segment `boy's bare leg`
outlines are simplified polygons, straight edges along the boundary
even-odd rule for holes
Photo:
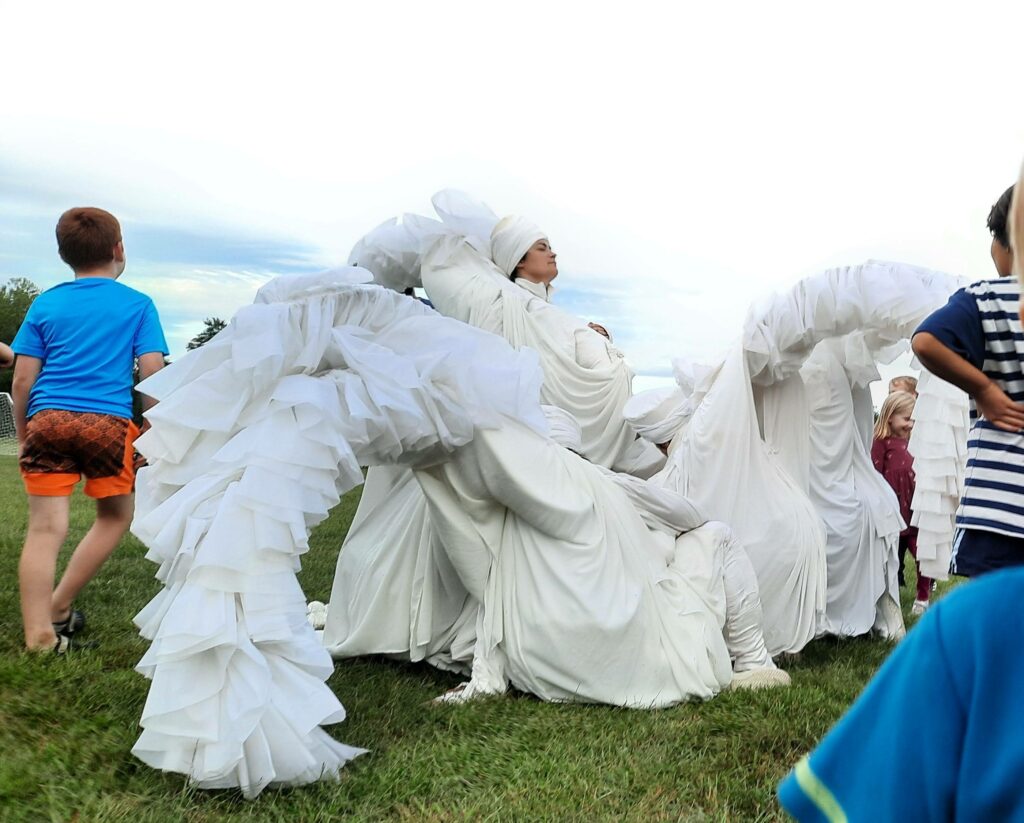
[[[59,621],[67,618],[73,602],[78,594],[93,577],[111,554],[131,524],[134,510],[134,495],[128,494],[96,499],[96,520],[74,551],[59,583],[52,594],[51,610],[48,614],[48,620]]]
[[[31,650],[52,648],[56,642],[51,620],[51,606],[57,558],[67,533],[70,499],[66,496],[49,497],[29,494],[29,506],[28,528],[19,566],[19,586],[26,647]]]

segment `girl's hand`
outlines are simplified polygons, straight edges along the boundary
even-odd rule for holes
[[[1024,429],[1024,405],[1012,401],[995,383],[990,381],[974,397],[978,411],[982,416],[996,427],[1006,431],[1017,432]]]

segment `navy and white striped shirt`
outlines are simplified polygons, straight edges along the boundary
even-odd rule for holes
[[[1015,278],[1001,278],[976,283],[954,294],[947,305],[927,318],[917,331],[930,333],[945,345],[981,370],[1015,401],[1024,402],[1024,334],[1019,315],[1019,284]],[[971,426],[968,443],[965,489],[956,517],[958,527],[992,532],[1024,539],[1024,433],[1005,432],[979,416],[973,398],[971,404]]]

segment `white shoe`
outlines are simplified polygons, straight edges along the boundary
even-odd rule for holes
[[[428,705],[462,704],[479,699],[503,694],[504,690],[482,688],[471,680],[461,683],[430,701]]]
[[[307,620],[314,629],[321,630],[324,628],[328,613],[328,605],[320,601],[312,601],[307,606]]]
[[[919,600],[915,600],[911,609],[911,614],[917,616],[922,615],[929,607],[929,601]]]
[[[728,690],[753,690],[769,688],[785,687],[791,684],[790,676],[783,670],[773,667],[765,667],[747,670],[742,672],[734,673],[733,679],[728,686]]]
[[[896,643],[905,636],[906,632],[902,612],[899,605],[891,595],[885,593],[876,604],[876,617],[873,629],[883,638]]]

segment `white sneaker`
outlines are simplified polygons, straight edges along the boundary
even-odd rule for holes
[[[314,629],[321,630],[324,628],[328,613],[328,605],[320,601],[312,601],[307,606],[307,620]]]
[[[754,690],[768,688],[786,687],[791,684],[790,676],[783,670],[773,667],[751,669],[746,671],[735,673],[727,688],[729,690]]]
[[[929,607],[929,601],[919,600],[915,600],[911,609],[911,614],[917,616],[922,615]]]
[[[427,705],[461,704],[486,697],[496,696],[503,694],[504,690],[482,688],[471,680],[461,683],[430,701]]]
[[[899,605],[891,595],[885,593],[876,604],[876,617],[873,629],[884,639],[894,642],[900,641],[906,634],[902,613]]]

